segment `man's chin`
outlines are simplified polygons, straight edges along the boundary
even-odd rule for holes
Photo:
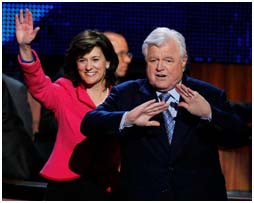
[[[116,73],[117,77],[121,77],[120,78],[125,76],[127,72],[128,71],[121,71],[123,72],[118,72]]]

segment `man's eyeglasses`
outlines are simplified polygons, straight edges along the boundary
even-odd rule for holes
[[[121,52],[117,54],[119,57],[124,58],[122,57],[127,57],[131,59],[132,59],[133,55],[132,53],[128,52]]]

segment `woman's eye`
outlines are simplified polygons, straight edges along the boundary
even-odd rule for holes
[[[84,62],[86,60],[82,59],[78,59],[77,62],[80,63]]]

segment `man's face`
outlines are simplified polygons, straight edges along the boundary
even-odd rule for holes
[[[122,37],[118,36],[114,36],[114,37],[109,38],[111,42],[118,57],[119,62],[118,66],[116,70],[116,76],[119,77],[123,77],[126,75],[128,68],[129,63],[131,62],[131,58],[128,54],[128,46],[126,40]]]
[[[180,53],[179,48],[174,40],[168,40],[168,41],[164,43],[160,46],[159,47],[154,45],[148,47],[146,60],[147,66],[146,73],[151,85],[156,89],[159,91],[167,91],[173,89],[179,82],[182,78],[183,72],[187,61],[187,57],[181,58],[180,57]]]

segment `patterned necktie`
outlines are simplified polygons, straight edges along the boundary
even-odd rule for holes
[[[170,109],[168,109],[163,112],[164,122],[166,130],[167,135],[169,140],[170,145],[171,144],[175,122],[169,110]],[[169,94],[171,93],[163,93],[159,95],[160,100],[166,102],[167,102],[171,95]]]

